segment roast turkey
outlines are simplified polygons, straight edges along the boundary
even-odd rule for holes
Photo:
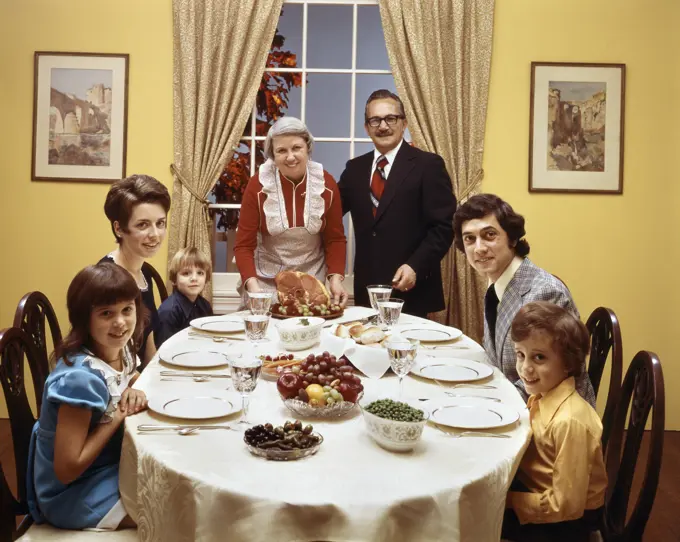
[[[276,275],[275,282],[278,298],[281,305],[286,306],[290,306],[298,303],[310,306],[317,305],[324,305],[328,306],[330,303],[330,295],[324,284],[312,275],[298,271],[282,271]]]

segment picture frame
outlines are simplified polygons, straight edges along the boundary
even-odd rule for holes
[[[529,165],[529,192],[542,192],[605,194],[623,194],[623,180],[625,89],[625,64],[550,62],[531,62]]]
[[[109,183],[125,177],[126,171],[129,54],[66,52],[39,52],[34,53],[34,95],[31,179],[35,181],[86,182]]]

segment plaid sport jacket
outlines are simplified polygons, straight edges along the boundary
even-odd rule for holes
[[[515,316],[522,306],[535,301],[545,301],[554,303],[566,309],[576,317],[580,318],[578,310],[567,287],[558,279],[533,263],[526,257],[509,283],[498,306],[494,338],[493,342],[486,317],[484,321],[484,334],[483,345],[491,363],[500,369],[510,381],[514,383],[524,398],[529,399],[527,394],[516,370],[516,359],[514,346],[509,333],[511,324]],[[584,363],[581,376],[576,378],[576,388],[579,394],[595,408],[596,397]]]

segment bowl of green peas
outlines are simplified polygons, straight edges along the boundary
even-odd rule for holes
[[[368,433],[378,445],[388,450],[396,452],[407,452],[412,450],[420,439],[425,425],[429,417],[429,412],[420,408],[416,405],[409,402],[397,401],[390,399],[380,399],[376,400],[359,402]]]

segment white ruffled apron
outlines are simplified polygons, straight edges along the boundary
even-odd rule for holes
[[[322,165],[309,160],[307,170],[307,182],[304,215],[304,226],[289,227],[285,203],[279,173],[272,160],[268,160],[259,168],[259,180],[267,197],[263,205],[268,234],[263,236],[259,231],[254,257],[258,283],[264,291],[276,292],[274,278],[280,271],[295,270],[311,274],[325,284],[327,271],[321,228],[325,211],[325,203],[322,196],[325,188]],[[239,280],[237,289],[241,297],[242,307],[247,306],[244,287]]]

